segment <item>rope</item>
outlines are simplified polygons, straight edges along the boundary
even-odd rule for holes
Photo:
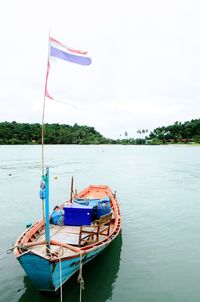
[[[85,108],[77,106],[76,106],[73,104],[60,100],[54,98],[54,101],[60,103],[61,103],[68,106],[75,108],[73,109],[81,110],[85,110]]]
[[[59,259],[59,264],[60,278],[60,302],[64,301],[63,300],[62,287],[62,267],[61,262],[62,264],[61,260],[61,256],[60,258],[58,254],[57,255],[47,247],[45,248],[50,252],[50,256],[52,254]],[[62,244],[61,247],[63,250]]]
[[[82,261],[82,251],[80,254],[80,266],[78,278],[77,280],[80,284],[80,299],[79,301],[81,302],[82,300],[82,290],[84,290],[84,280],[82,276],[82,264],[83,266]]]
[[[14,246],[12,246],[12,247],[8,249],[0,255],[0,259],[1,259],[6,255],[11,254],[16,247],[19,247],[16,245]]]
[[[80,284],[80,297],[79,301],[82,302],[82,290],[84,290],[84,280],[82,276],[82,269],[83,265],[82,260],[82,251],[80,254],[80,266],[78,278],[77,280]],[[58,256],[60,255],[56,255],[59,260],[60,277],[60,302],[64,301],[63,300],[62,297],[63,299],[62,288],[62,266],[61,257]],[[53,253],[47,246],[48,251],[49,249],[50,254]]]
[[[1,256],[0,254],[0,259],[2,259],[7,253],[8,255],[8,251],[4,252]]]
[[[60,267],[60,302],[62,302],[62,270],[61,259],[58,255]]]
[[[42,117],[42,125],[41,134],[41,138],[42,154],[42,177],[44,174],[44,167],[45,163],[44,154],[44,130],[45,124],[44,126],[45,111],[45,93],[44,96],[43,104]]]

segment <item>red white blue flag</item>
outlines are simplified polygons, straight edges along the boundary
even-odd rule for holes
[[[49,58],[53,57],[59,59],[67,61],[73,63],[86,66],[91,64],[92,62],[91,58],[87,55],[87,52],[85,52],[78,50],[73,49],[65,45],[51,37],[49,39]],[[46,76],[45,91],[45,96],[53,100],[53,97],[50,96],[47,89],[47,85],[49,72],[50,67],[50,63],[48,60],[47,72]]]
[[[83,65],[90,65],[91,63],[91,59],[92,58],[88,57],[87,52],[84,52],[70,48],[59,42],[53,38],[50,37],[50,57],[54,57],[67,61],[78,64]]]

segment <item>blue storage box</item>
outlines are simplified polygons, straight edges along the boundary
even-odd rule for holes
[[[92,221],[93,215],[93,206],[84,206],[77,204],[70,204],[72,205],[68,205],[63,208],[64,210],[64,225],[80,226],[83,225],[90,225]]]

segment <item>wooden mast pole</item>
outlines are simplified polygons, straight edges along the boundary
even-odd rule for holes
[[[47,255],[49,255],[50,249],[50,235],[49,214],[49,168],[47,168],[45,176],[45,165],[44,146],[45,142],[44,138],[45,126],[44,127],[45,119],[45,107],[46,101],[47,85],[49,69],[49,60],[50,40],[50,33],[49,31],[48,42],[48,47],[47,66],[46,77],[44,91],[43,105],[42,114],[42,126],[41,133],[42,161],[42,180],[45,184],[45,186],[43,186],[43,193],[41,197],[42,201],[42,207],[43,217],[45,229],[45,233],[47,250]]]
[[[44,175],[45,164],[44,153],[44,142],[45,144],[44,137],[44,133],[45,111],[46,98],[47,90],[47,86],[49,70],[50,67],[49,62],[50,45],[50,32],[49,30],[48,43],[48,47],[47,64],[46,75],[44,91],[43,103],[42,116],[42,126],[41,137],[42,153],[42,175]]]

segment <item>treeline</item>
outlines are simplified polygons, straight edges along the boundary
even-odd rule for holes
[[[92,127],[84,126],[80,126],[76,124],[73,126],[68,125],[52,124],[45,124],[44,130],[45,144],[101,144],[110,142],[105,138],[98,132]],[[36,124],[23,123],[11,122],[2,122],[0,125],[0,144],[41,144],[41,125],[36,123]]]
[[[45,124],[44,131],[45,144],[126,144],[124,145],[133,144],[145,144],[145,140],[140,138],[136,139],[131,138],[127,138],[117,140],[106,138],[94,129],[94,127],[82,126],[75,124],[73,126],[62,124]],[[33,124],[25,123],[18,123],[14,121],[12,122],[0,122],[0,145],[7,144],[13,145],[18,144],[41,144],[41,125],[38,123]]]
[[[159,127],[155,129],[150,133],[148,139],[147,137],[147,142],[150,143],[155,144],[176,143],[189,143],[191,142],[200,143],[200,119],[192,119],[194,120],[183,122],[185,123],[178,122],[178,121],[171,125],[167,126]]]
[[[128,138],[128,133],[125,131],[125,138],[115,140],[113,139],[106,138],[98,132],[96,131],[94,127],[82,126],[75,124],[73,126],[62,124],[45,124],[44,130],[45,144],[117,144],[132,145],[153,144],[180,143],[189,143],[191,142],[200,143],[200,119],[195,119],[183,123],[179,122],[176,122],[172,125],[159,127],[150,132],[149,136],[145,136],[145,138]],[[31,124],[27,123],[19,123],[15,122],[0,122],[0,144],[41,144],[41,125],[38,123]],[[143,134],[147,134],[148,130],[144,130],[136,133]]]

